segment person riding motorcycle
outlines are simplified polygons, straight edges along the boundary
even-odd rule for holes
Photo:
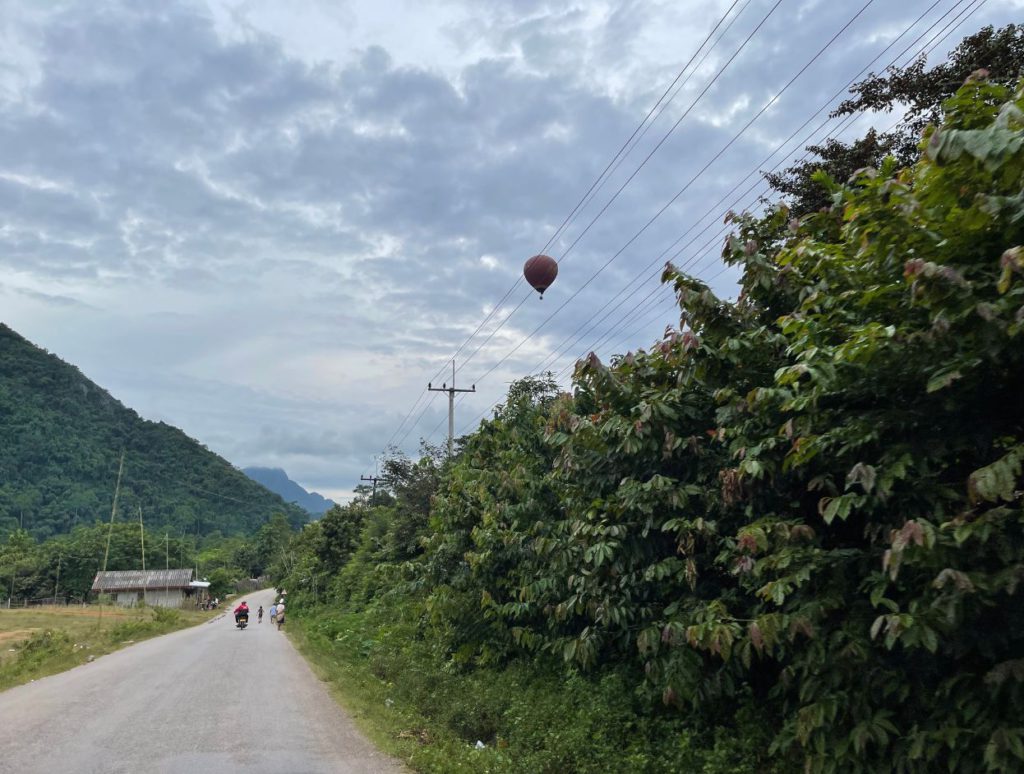
[[[249,609],[244,599],[234,610],[234,616],[236,623],[237,623],[241,615],[244,615],[247,619],[249,614]]]

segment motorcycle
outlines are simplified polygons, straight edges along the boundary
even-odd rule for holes
[[[240,629],[240,630],[244,630],[248,624],[248,613],[242,613],[236,616],[236,627]]]

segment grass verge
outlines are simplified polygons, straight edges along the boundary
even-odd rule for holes
[[[97,657],[136,642],[203,622],[221,611],[174,610],[154,607],[146,608],[103,608],[102,617],[97,606],[80,607],[47,607],[7,610],[0,609],[0,690],[72,668],[88,661],[90,656]]]
[[[706,774],[741,774],[774,770],[764,756],[767,745],[756,718],[736,718],[729,728],[715,727],[673,711],[650,710],[650,704],[632,689],[636,677],[615,670],[596,675],[566,674],[558,664],[523,662],[500,669],[453,670],[444,668],[430,653],[429,645],[399,621],[371,621],[365,612],[291,618],[289,636],[358,724],[377,745],[419,772],[462,773],[596,774],[600,772],[702,772]]]

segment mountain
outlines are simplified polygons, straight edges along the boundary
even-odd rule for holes
[[[122,449],[125,462],[118,505],[118,520],[137,520],[140,507],[147,527],[179,534],[252,533],[275,513],[284,513],[295,526],[308,520],[308,514],[267,489],[175,427],[142,419],[75,368],[30,342],[0,322],[0,539],[20,523],[39,539],[69,531],[74,525],[109,519]]]
[[[306,510],[312,515],[319,516],[336,504],[315,492],[309,492],[288,477],[285,471],[279,468],[248,467],[242,469],[245,474],[279,496],[287,502],[294,503]]]

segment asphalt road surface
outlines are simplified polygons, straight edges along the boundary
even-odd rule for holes
[[[230,615],[184,630],[136,644],[75,669],[0,693],[0,771],[21,774],[90,774],[158,772],[162,774],[294,774],[402,772],[400,764],[376,750],[357,730],[283,634],[270,625],[267,614],[259,625],[254,612],[248,630],[238,631]],[[273,600],[271,590],[248,596],[253,611],[262,603],[266,611]]]

